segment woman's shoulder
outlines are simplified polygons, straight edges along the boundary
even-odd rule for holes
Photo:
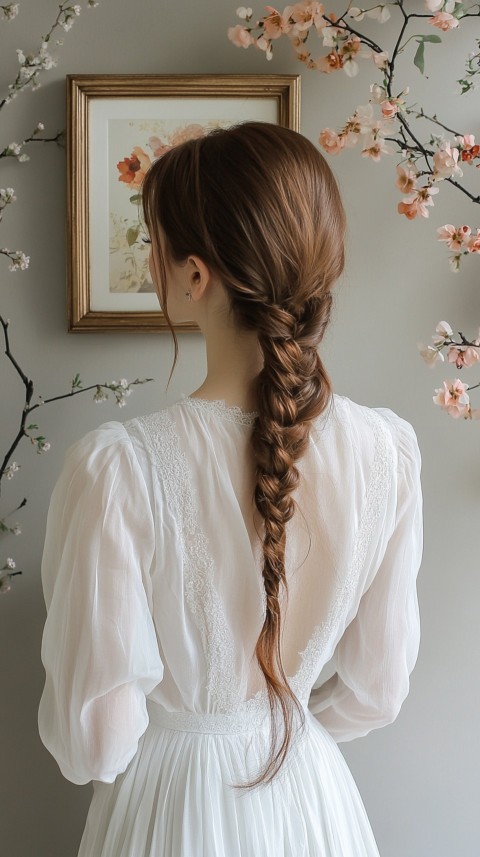
[[[346,431],[353,435],[357,443],[367,443],[372,442],[377,443],[382,440],[392,445],[398,454],[405,454],[412,457],[419,457],[418,444],[416,433],[411,423],[389,408],[383,407],[373,407],[358,403],[345,396],[336,394],[332,398],[331,415],[338,431]]]

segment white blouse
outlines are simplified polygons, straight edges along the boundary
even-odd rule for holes
[[[109,421],[71,447],[50,504],[41,575],[48,614],[41,648],[46,680],[39,711],[40,736],[68,779],[79,784],[94,780],[111,782],[127,768],[149,723],[147,697],[181,719],[189,714],[255,717],[265,706],[264,684],[253,654],[263,620],[264,598],[261,571],[261,526],[253,505],[254,468],[249,442],[254,415],[217,403],[190,397],[167,409],[123,424]],[[301,483],[295,495],[297,510],[287,529],[288,604],[284,598],[283,661],[292,689],[337,741],[351,740],[395,719],[405,698],[419,645],[419,623],[415,581],[421,557],[420,457],[413,428],[390,411],[369,409],[335,395],[330,408],[314,423],[307,452],[300,462]]]

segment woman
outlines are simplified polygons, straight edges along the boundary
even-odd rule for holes
[[[81,857],[370,857],[378,853],[363,805],[336,742],[355,738],[394,720],[407,693],[419,641],[415,579],[421,555],[421,510],[418,449],[412,427],[389,411],[374,411],[334,395],[317,350],[330,315],[331,288],[343,269],[344,214],[335,180],[317,148],[293,131],[261,123],[248,123],[179,145],[156,161],[143,186],[144,215],[151,243],[150,271],[168,320],[195,319],[206,339],[208,372],[198,391],[168,409],[125,423],[107,423],[73,446],[51,502],[42,574],[48,611],[42,654],[47,676],[39,717],[41,737],[67,778],[79,784],[94,780],[94,795],[80,849]]]

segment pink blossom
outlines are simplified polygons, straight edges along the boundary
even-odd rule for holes
[[[456,419],[460,417],[469,418],[471,409],[468,393],[468,385],[461,382],[459,378],[451,382],[443,381],[443,387],[435,390],[436,395],[433,398],[434,403],[438,405],[449,413],[449,415]]]
[[[467,247],[469,253],[480,253],[480,229],[477,229],[477,233],[476,236],[472,236],[468,242]]]
[[[459,151],[456,147],[452,149],[449,142],[444,142],[433,156],[434,168],[434,176],[436,180],[441,180],[448,177],[455,176],[461,177],[463,174],[458,164]]]
[[[447,361],[450,363],[454,363],[458,369],[465,367],[472,367],[480,358],[478,350],[472,346],[468,346],[464,348],[459,348],[455,346],[451,346],[447,355]]]
[[[472,148],[475,144],[475,135],[471,134],[461,136],[457,136],[456,139],[460,147],[464,150],[468,150]]]
[[[434,188],[426,186],[416,190],[414,194],[406,198],[402,202],[398,204],[397,209],[400,214],[404,214],[409,219],[414,219],[418,216],[428,218],[429,214],[428,208],[434,205],[432,196],[438,192],[438,188]]]
[[[334,130],[327,128],[321,132],[319,139],[320,145],[330,154],[334,155],[340,153],[343,149],[345,145],[345,139],[343,135],[338,135]]]
[[[330,73],[336,70],[343,68],[343,59],[337,51],[333,50],[327,55],[319,58],[315,61],[316,68],[323,73]]]
[[[438,241],[444,241],[451,250],[459,250],[469,243],[471,228],[465,225],[455,228],[452,224],[447,224],[437,229],[438,237]]]
[[[398,106],[393,101],[385,100],[380,103],[382,114],[385,118],[393,118],[397,114],[398,110]]]
[[[247,49],[255,41],[248,29],[240,24],[236,25],[236,26],[228,28],[227,34],[228,38],[235,46]]]
[[[417,172],[414,167],[408,165],[406,169],[402,168],[400,165],[396,167],[397,173],[397,179],[395,183],[396,186],[402,193],[407,194],[411,193],[416,187]]]
[[[371,158],[374,162],[379,162],[382,154],[392,154],[393,152],[392,148],[386,144],[382,138],[378,138],[370,145],[365,147],[362,151],[362,156]]]
[[[314,0],[303,0],[288,8],[290,17],[294,23],[294,28],[296,32],[301,32],[307,30],[314,24],[318,33],[328,25],[323,17],[324,13],[324,8],[323,4]]]
[[[352,35],[341,47],[339,52],[343,60],[343,67],[346,74],[350,77],[356,76],[358,72],[359,68],[355,59],[359,53],[361,48],[361,41],[358,36]]]
[[[436,12],[440,10],[442,8],[444,0],[425,0],[425,5],[427,10],[431,12]]]
[[[292,25],[290,22],[290,15],[292,7],[287,7],[284,11],[283,15],[272,6],[266,6],[266,9],[270,14],[263,20],[265,36],[269,39],[276,39],[287,33],[292,29]]]
[[[427,19],[427,23],[429,23],[445,32],[450,30],[459,26],[458,19],[449,13],[447,12],[438,12],[434,17]]]

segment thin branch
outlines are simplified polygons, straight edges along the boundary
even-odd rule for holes
[[[0,315],[0,323],[3,329],[5,342],[5,354],[12,364],[22,381],[25,387],[25,404],[22,412],[19,429],[11,445],[6,454],[0,467],[0,491],[1,489],[1,480],[6,470],[9,461],[20,441],[26,434],[25,425],[29,407],[33,394],[34,389],[32,380],[27,377],[12,354],[10,347],[8,331],[8,320],[3,319]]]
[[[408,109],[406,112],[409,114],[413,114],[416,118],[424,118],[433,123],[437,125],[455,136],[464,136],[459,132],[450,128],[441,122],[437,118],[435,114],[433,117],[428,116],[423,110],[423,108],[421,108],[420,112],[417,112],[412,109]]]
[[[480,195],[475,196],[471,193],[465,188],[451,177],[448,177],[443,180],[451,184],[468,197],[473,203],[480,204]]]

